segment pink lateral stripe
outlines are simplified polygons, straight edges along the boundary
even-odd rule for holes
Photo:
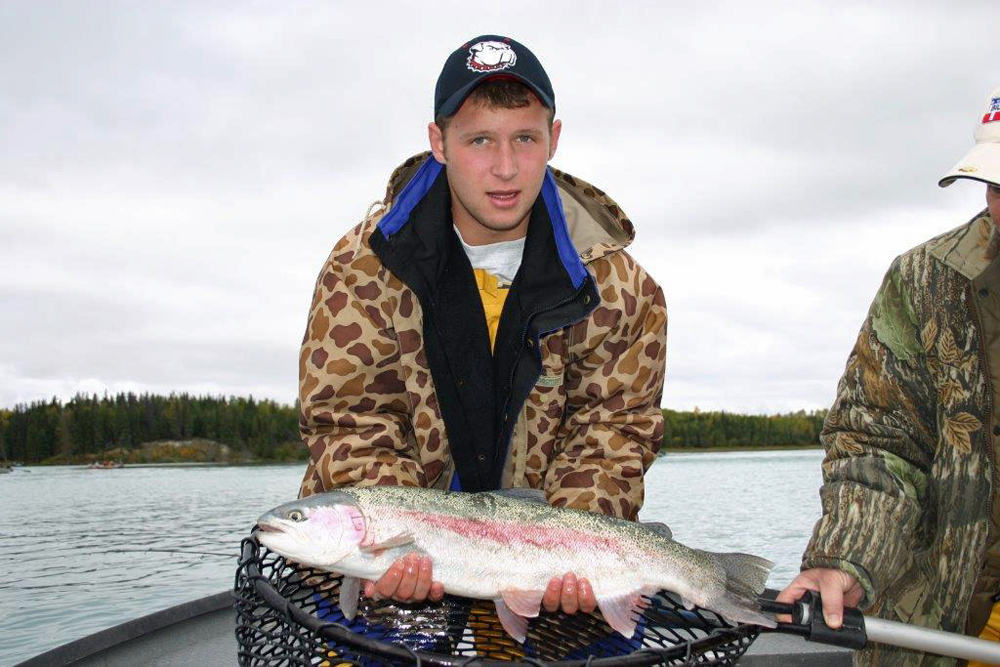
[[[562,530],[555,530],[550,526],[535,524],[527,524],[513,521],[474,519],[437,514],[403,510],[398,513],[402,518],[414,520],[429,528],[442,529],[464,537],[478,538],[512,546],[529,546],[546,549],[561,548],[569,549],[590,548],[615,552],[621,548],[621,542],[605,536],[570,529]]]

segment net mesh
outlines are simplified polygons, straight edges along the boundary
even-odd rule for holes
[[[611,629],[598,613],[570,615],[544,612],[530,622],[526,642],[518,643],[502,629],[491,602],[446,595],[442,602],[411,605],[362,599],[354,620],[346,620],[337,606],[341,576],[291,563],[259,544],[254,534],[243,540],[234,589],[237,613],[236,632],[240,664],[257,666],[316,665],[327,667],[408,665],[413,664],[450,666],[503,664],[576,666],[643,665],[732,665],[758,636],[757,626],[729,624],[713,612],[697,608],[688,611],[665,592],[648,599],[649,604],[638,621],[636,633],[629,640]]]

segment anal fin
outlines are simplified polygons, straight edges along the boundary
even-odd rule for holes
[[[507,606],[512,612],[520,616],[531,618],[537,617],[545,591],[541,590],[504,589],[500,591],[500,595]]]
[[[598,598],[597,603],[607,624],[628,639],[631,639],[635,632],[638,617],[647,606],[646,600],[637,591],[627,594],[611,597]]]
[[[528,622],[527,618],[517,614],[509,608],[502,598],[494,599],[497,615],[505,631],[513,638],[520,643],[524,643],[527,634]]]

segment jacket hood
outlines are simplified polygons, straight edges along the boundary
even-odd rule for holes
[[[581,261],[585,264],[627,247],[634,238],[634,226],[615,201],[598,188],[565,172],[550,167],[548,171],[558,192],[570,240]],[[395,169],[390,177],[382,206],[387,214],[400,200],[400,195],[432,154],[427,151],[411,157]]]

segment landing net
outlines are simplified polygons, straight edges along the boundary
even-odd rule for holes
[[[731,625],[712,612],[697,608],[688,611],[666,593],[653,596],[639,620],[635,635],[629,640],[611,629],[597,613],[589,614],[542,613],[530,621],[527,640],[521,645],[504,632],[491,602],[446,595],[442,602],[413,605],[362,599],[355,619],[347,622],[337,606],[341,576],[294,564],[259,544],[255,533],[243,540],[234,591],[237,611],[236,632],[240,665],[257,666],[315,665],[327,667],[413,665],[458,667],[468,665],[557,665],[561,667],[648,665],[733,665],[756,638],[760,629],[750,625]]]

